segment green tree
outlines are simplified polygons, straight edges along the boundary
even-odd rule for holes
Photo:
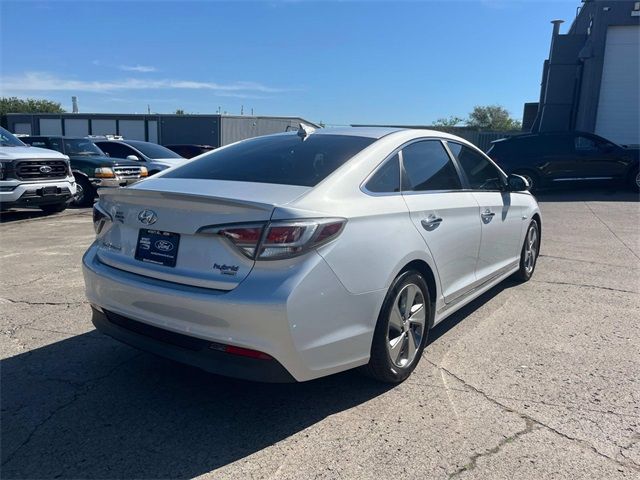
[[[65,112],[60,103],[44,99],[36,99],[32,98],[22,99],[15,97],[0,97],[0,122],[5,128],[7,124],[6,114],[11,113],[65,113]]]
[[[175,114],[178,115],[185,115],[185,111],[182,109],[176,109]]]
[[[487,106],[475,106],[466,122],[468,126],[481,129],[492,130],[517,130],[521,129],[521,122],[512,118],[507,110],[503,107],[499,105],[489,105]]]
[[[460,117],[454,116],[450,116],[446,118],[438,118],[434,123],[433,121],[433,126],[440,127],[454,127],[466,121],[465,119]]]

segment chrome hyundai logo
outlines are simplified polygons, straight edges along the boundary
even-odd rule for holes
[[[152,210],[147,209],[140,211],[138,215],[138,220],[142,223],[148,225],[154,224],[157,220],[157,214]]]
[[[39,167],[39,171],[42,173],[49,173],[53,170],[52,167],[45,165]]]

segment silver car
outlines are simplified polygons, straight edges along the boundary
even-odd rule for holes
[[[510,275],[524,282],[533,275],[540,246],[542,214],[523,177],[505,175],[485,154],[463,139],[437,131],[380,128],[302,129],[296,132],[254,138],[221,148],[127,188],[104,191],[94,209],[95,240],[83,258],[87,298],[93,307],[93,322],[100,331],[133,346],[220,374],[262,381],[305,381],[357,367],[383,382],[400,382],[407,378],[419,362],[430,328]]]

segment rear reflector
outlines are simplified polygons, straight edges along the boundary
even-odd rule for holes
[[[273,360],[273,357],[265,353],[258,351],[250,349],[229,345],[212,342],[209,346],[209,348],[215,350],[231,354],[255,359],[264,360]]]

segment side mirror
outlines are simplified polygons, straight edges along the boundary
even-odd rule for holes
[[[527,191],[530,189],[530,185],[527,179],[522,176],[514,174],[510,174],[507,179],[508,186],[508,190],[514,192]]]
[[[125,158],[128,160],[136,161],[140,161],[140,159],[135,155],[129,155]]]

